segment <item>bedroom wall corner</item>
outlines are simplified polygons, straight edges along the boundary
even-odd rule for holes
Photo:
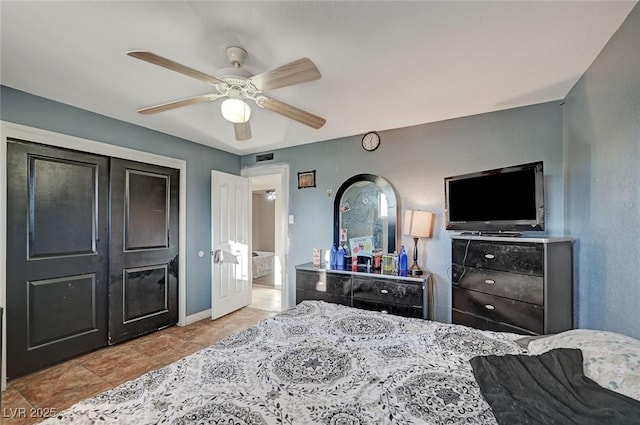
[[[637,4],[592,64],[567,95],[564,107],[566,167],[565,217],[567,234],[576,238],[574,253],[574,277],[578,327],[613,331],[640,338],[640,277],[640,168],[638,164],[640,153],[640,56],[637,46],[640,39],[640,4]]]

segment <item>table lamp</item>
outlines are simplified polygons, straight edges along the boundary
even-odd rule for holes
[[[428,211],[410,210],[406,210],[405,212],[403,229],[406,235],[413,237],[414,241],[413,264],[409,270],[409,274],[415,276],[424,274],[417,262],[418,256],[418,251],[417,246],[419,238],[430,238],[432,231],[433,213]]]

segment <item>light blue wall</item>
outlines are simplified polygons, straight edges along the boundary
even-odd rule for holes
[[[544,161],[547,235],[563,236],[562,115],[561,101],[543,104],[381,132],[382,146],[374,152],[365,152],[360,145],[361,135],[316,143],[274,151],[274,160],[268,163],[290,163],[290,212],[295,218],[295,224],[289,225],[290,239],[288,275],[294,280],[296,264],[311,261],[312,249],[316,247],[329,248],[332,242],[333,198],[326,195],[328,188],[335,193],[341,184],[351,176],[362,173],[376,174],[384,177],[395,187],[400,199],[400,210],[415,209],[430,210],[436,214],[436,224],[433,239],[420,242],[420,265],[425,265],[434,273],[436,285],[436,320],[450,320],[450,274],[451,248],[449,234],[444,228],[444,178],[453,175],[540,160]],[[317,170],[317,188],[297,189],[297,171]],[[255,165],[255,155],[242,156],[242,168]],[[403,236],[402,244],[413,248],[413,239]]]
[[[6,121],[60,133],[185,160],[187,164],[187,256],[186,260],[187,298],[187,315],[210,309],[211,281],[210,258],[207,254],[201,258],[197,256],[197,251],[209,252],[211,244],[210,193],[210,180],[211,170],[217,170],[233,174],[239,174],[240,164],[239,156],[103,116],[6,87],[0,85],[0,119]]]
[[[567,166],[565,202],[567,232],[577,238],[575,265],[578,323],[580,327],[616,331],[640,338],[640,67],[640,6],[636,5],[626,20],[591,66],[569,93],[564,109],[566,162]]]

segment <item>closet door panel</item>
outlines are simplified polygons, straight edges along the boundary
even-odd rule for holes
[[[111,223],[109,309],[109,345],[178,323],[178,228],[179,170],[113,158],[111,162]]]
[[[107,325],[107,274],[108,158],[11,139],[7,149],[7,310],[7,370],[10,379],[106,345]]]

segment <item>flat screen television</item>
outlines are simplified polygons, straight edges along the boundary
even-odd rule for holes
[[[544,184],[543,161],[535,162],[455,176],[445,178],[445,213],[446,229],[473,232],[496,233],[507,232],[540,231],[544,230]]]

